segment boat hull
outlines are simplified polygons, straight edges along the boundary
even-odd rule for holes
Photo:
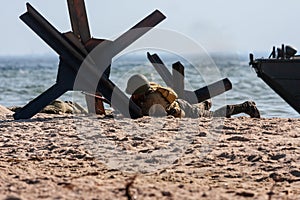
[[[275,91],[282,98],[292,107],[300,114],[300,59],[257,59],[251,63],[253,67],[256,71],[257,75]]]

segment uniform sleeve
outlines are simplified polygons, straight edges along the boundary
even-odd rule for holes
[[[171,115],[177,118],[181,118],[185,116],[185,113],[184,112],[180,107],[178,103],[178,102],[175,101],[169,105],[166,109],[167,114],[170,115]]]

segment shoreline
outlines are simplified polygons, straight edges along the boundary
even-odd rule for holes
[[[21,199],[87,199],[210,199],[300,199],[300,173],[300,119],[294,118],[269,118],[253,119],[246,117],[223,118],[220,126],[212,126],[212,119],[205,118],[177,120],[169,117],[159,118],[144,117],[136,120],[127,119],[95,118],[90,121],[84,117],[65,114],[61,115],[45,114],[40,113],[28,120],[13,120],[11,113],[1,114],[0,123],[0,147],[1,151],[0,166],[0,199],[8,199],[13,197]],[[162,152],[169,147],[170,140],[173,136],[185,133],[190,136],[181,154],[162,167],[148,168],[151,163],[144,160],[139,160],[135,163],[130,160],[129,164],[138,164],[147,169],[151,169],[147,172],[129,171],[114,168],[109,162],[103,163],[103,157],[99,157],[93,152],[94,146],[87,148],[86,141],[94,135],[85,134],[99,131],[107,137],[98,138],[97,142],[107,141],[108,147],[114,144],[122,148],[122,155],[118,156],[114,151],[108,151],[104,153],[108,160],[112,158],[118,159],[126,152],[132,151],[150,155],[154,152]],[[212,142],[205,154],[203,148],[208,142]],[[83,138],[79,128],[83,124],[82,134],[89,137]],[[126,166],[128,163],[121,159],[120,163]],[[133,128],[133,123],[139,128]],[[74,125],[74,120],[78,120]]]

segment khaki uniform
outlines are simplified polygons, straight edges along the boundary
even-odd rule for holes
[[[41,112],[43,113],[54,114],[70,113],[77,114],[87,114],[87,112],[83,107],[76,103],[69,101],[54,100],[53,102],[52,102],[40,111]]]
[[[201,103],[195,104],[191,104],[186,101],[182,99],[178,99],[175,101],[177,101],[180,107],[185,113],[185,117],[195,118],[202,117],[212,117],[214,115],[213,112],[208,110],[208,108]]]
[[[177,95],[171,88],[163,87],[158,84],[154,83],[150,83],[150,88],[143,94],[136,97],[133,95],[131,98],[142,110],[143,115],[159,116],[172,115],[175,117],[184,117],[184,113],[183,111],[176,100],[177,99]]]
[[[231,105],[227,105],[220,108],[215,111],[209,111],[210,107],[205,104],[206,103],[191,104],[186,101],[182,99],[177,99],[177,95],[171,88],[163,87],[158,84],[154,83],[150,83],[150,87],[144,92],[138,95],[132,95],[131,99],[141,108],[143,115],[157,116],[161,116],[172,115],[175,117],[188,117],[192,118],[205,117],[230,117],[233,115],[241,113],[245,113],[253,117],[259,118],[260,114],[254,102],[248,101],[241,104]]]

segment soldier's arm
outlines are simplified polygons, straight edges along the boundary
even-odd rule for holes
[[[171,115],[177,118],[181,118],[185,116],[185,112],[180,108],[179,104],[175,101],[171,104],[170,105],[170,106],[166,108],[166,111],[168,115]]]

